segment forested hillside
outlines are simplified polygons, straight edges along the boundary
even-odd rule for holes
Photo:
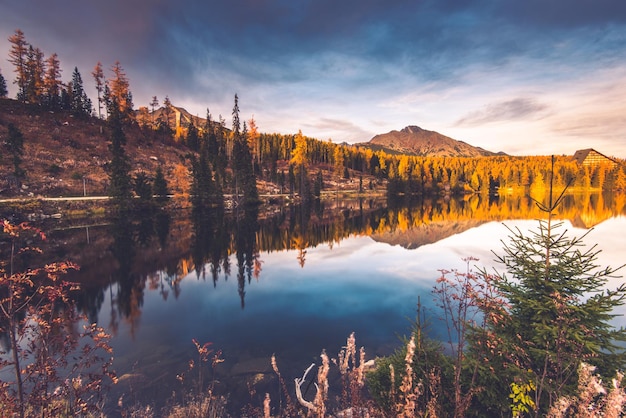
[[[112,64],[108,80],[100,62],[96,64],[91,74],[98,96],[92,100],[85,94],[85,83],[78,69],[74,68],[70,82],[61,81],[60,63],[55,53],[45,59],[42,50],[27,43],[23,33],[18,29],[10,39],[9,63],[14,64],[18,91],[16,100],[7,98],[6,79],[0,78],[0,139],[3,149],[0,170],[2,195],[69,195],[120,193],[127,197],[139,195],[161,171],[172,194],[183,196],[194,195],[202,205],[222,201],[224,194],[233,194],[243,201],[258,201],[258,193],[288,193],[306,200],[320,196],[324,190],[350,189],[361,192],[385,189],[389,195],[411,194],[512,193],[541,192],[548,186],[551,175],[551,161],[549,156],[505,156],[460,157],[424,155],[400,155],[355,145],[338,144],[304,136],[302,132],[287,134],[260,132],[254,119],[243,120],[235,93],[230,125],[221,116],[215,121],[207,110],[206,118],[194,117],[172,103],[166,95],[162,105],[155,95],[150,103],[135,110],[129,80],[119,62]],[[554,183],[558,188],[569,184],[572,189],[626,190],[626,177],[624,161],[608,164],[581,165],[570,156],[557,156],[554,165]],[[125,184],[121,191],[111,184]]]

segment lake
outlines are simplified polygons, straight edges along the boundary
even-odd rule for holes
[[[526,198],[469,196],[463,199],[424,200],[405,205],[373,200],[328,201],[307,208],[283,204],[265,212],[223,213],[209,210],[171,214],[158,212],[135,219],[124,218],[110,223],[76,225],[57,223],[45,224],[49,238],[47,256],[76,261],[82,268],[69,276],[84,285],[82,293],[77,298],[79,307],[91,320],[111,331],[115,358],[114,367],[121,381],[110,394],[112,409],[122,394],[125,406],[136,402],[161,406],[175,393],[180,394],[191,382],[181,383],[176,377],[187,370],[189,360],[198,359],[193,340],[212,343],[212,350],[221,350],[222,361],[211,375],[217,382],[217,391],[228,394],[232,411],[248,403],[259,407],[266,392],[278,399],[278,385],[269,360],[274,353],[285,381],[292,382],[313,362],[317,362],[323,348],[334,358],[353,331],[358,345],[365,347],[367,358],[389,354],[400,346],[400,336],[409,335],[419,299],[430,322],[430,337],[445,340],[446,330],[430,293],[442,269],[465,271],[467,256],[479,259],[470,263],[479,267],[503,269],[493,261],[509,233],[505,225],[525,231],[537,228],[537,219],[546,217],[532,200]],[[556,217],[562,219],[569,236],[589,234],[584,241],[601,249],[597,264],[618,267],[626,262],[626,200],[623,196],[573,195],[566,198]],[[608,286],[615,287],[624,280],[615,277]],[[626,325],[626,318],[617,318],[615,325]]]

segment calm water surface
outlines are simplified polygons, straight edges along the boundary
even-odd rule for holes
[[[169,219],[167,235],[145,226],[147,238],[141,239],[141,225],[113,227],[93,228],[85,252],[101,233],[110,254],[97,261],[85,259],[82,273],[98,286],[88,286],[82,308],[94,319],[114,333],[115,369],[122,380],[111,396],[116,399],[123,392],[125,401],[161,404],[173,393],[184,388],[175,376],[185,371],[189,360],[197,358],[192,340],[211,342],[213,350],[222,350],[223,361],[215,372],[219,389],[229,394],[234,408],[249,403],[259,406],[266,391],[276,394],[277,384],[268,360],[275,353],[282,374],[289,383],[318,358],[323,348],[334,358],[351,332],[355,332],[358,346],[364,346],[368,358],[389,354],[399,346],[399,336],[409,334],[419,297],[431,321],[431,337],[445,339],[446,329],[438,317],[431,290],[442,269],[465,269],[464,257],[476,257],[476,266],[498,268],[491,250],[498,252],[509,233],[503,224],[525,231],[538,227],[532,202],[423,202],[415,208],[389,208],[371,203],[351,204],[338,208],[304,210],[295,208],[278,210],[274,215],[260,219],[255,216],[226,220],[206,214],[192,222]],[[590,232],[585,242],[601,249],[597,264],[616,266],[626,263],[626,220],[623,203],[585,198],[582,205],[573,202],[560,214],[569,235],[578,236]],[[248,383],[258,388],[255,395],[249,395]],[[608,286],[615,287],[624,280],[616,277]],[[625,318],[618,318],[615,325],[626,325]]]

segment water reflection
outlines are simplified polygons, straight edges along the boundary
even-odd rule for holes
[[[237,289],[241,308],[246,308],[246,285],[262,279],[263,261],[260,254],[278,251],[295,251],[294,261],[303,269],[306,265],[308,251],[320,245],[332,247],[348,236],[370,236],[378,241],[413,249],[436,242],[487,222],[509,219],[530,219],[543,217],[542,213],[532,199],[504,196],[497,199],[480,196],[469,196],[464,199],[425,199],[414,202],[411,207],[391,202],[369,200],[317,203],[311,206],[282,206],[259,216],[258,209],[250,208],[233,213],[225,213],[222,208],[194,209],[188,218],[173,218],[167,212],[159,211],[134,219],[126,217],[113,220],[109,226],[91,227],[89,246],[84,243],[84,235],[75,230],[73,236],[63,229],[62,241],[78,243],[65,252],[69,259],[82,265],[82,270],[71,277],[86,285],[77,303],[91,321],[98,322],[98,313],[106,299],[116,308],[111,310],[110,326],[113,333],[118,327],[120,318],[128,322],[133,334],[139,323],[146,287],[158,291],[165,302],[171,294],[177,300],[181,291],[180,283],[192,270],[198,280],[209,280],[217,287],[221,277],[226,282],[231,275],[231,262],[236,262]],[[590,227],[612,217],[625,214],[625,195],[580,195],[567,195],[557,217],[571,221],[575,227]],[[57,235],[51,231],[52,240]]]
[[[450,268],[449,260],[474,255],[486,258],[498,240],[488,242],[483,234],[494,234],[493,221],[536,219],[544,216],[532,199],[506,196],[500,198],[475,195],[456,200],[441,198],[416,200],[410,203],[363,200],[317,202],[309,206],[283,205],[262,211],[250,207],[227,213],[223,208],[197,208],[188,213],[151,212],[135,219],[127,217],[113,220],[107,225],[89,225],[88,242],[84,226],[56,225],[48,230],[50,248],[44,250],[44,255],[76,262],[82,268],[70,278],[83,283],[83,292],[76,298],[80,310],[88,315],[90,321],[105,325],[116,337],[116,368],[122,374],[138,368],[169,395],[172,387],[158,379],[172,379],[192,356],[190,340],[212,341],[229,356],[222,380],[234,374],[240,377],[245,364],[262,362],[273,352],[280,353],[287,365],[297,370],[320,350],[342,342],[354,330],[371,354],[386,354],[385,345],[406,329],[419,294],[425,303],[439,268]],[[626,213],[624,195],[567,195],[557,217],[570,221],[573,226],[587,228]],[[460,250],[452,244],[460,236],[471,236],[468,250]],[[443,251],[458,251],[444,260]]]

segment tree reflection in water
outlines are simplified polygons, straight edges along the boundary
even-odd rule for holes
[[[106,280],[85,281],[82,292],[77,298],[78,307],[94,322],[98,322],[98,314],[106,298],[112,303],[110,329],[114,332],[118,327],[120,318],[128,322],[133,333],[141,315],[145,288],[157,289],[165,301],[171,294],[176,299],[181,291],[180,282],[193,272],[198,280],[211,280],[215,288],[221,278],[227,281],[231,274],[231,254],[237,265],[237,284],[241,307],[245,309],[246,287],[253,279],[261,280],[262,262],[260,255],[265,252],[296,250],[296,263],[305,268],[307,250],[323,244],[331,247],[348,236],[365,235],[411,248],[434,242],[486,222],[514,219],[534,219],[543,216],[529,197],[471,195],[461,199],[438,198],[413,200],[409,207],[403,202],[366,200],[314,202],[307,206],[291,205],[276,207],[259,215],[257,208],[244,208],[227,213],[220,207],[193,209],[189,217],[173,217],[165,211],[146,214],[141,219],[123,218],[114,219],[108,230],[109,234],[99,238],[93,232],[90,246],[97,246],[99,242],[109,242],[106,256],[98,255],[104,261],[80,261],[84,269],[77,274],[87,277],[106,274]],[[623,195],[578,194],[565,196],[558,218],[570,220],[575,227],[590,227],[611,217],[625,214],[626,199]],[[84,250],[84,244],[74,251]]]

